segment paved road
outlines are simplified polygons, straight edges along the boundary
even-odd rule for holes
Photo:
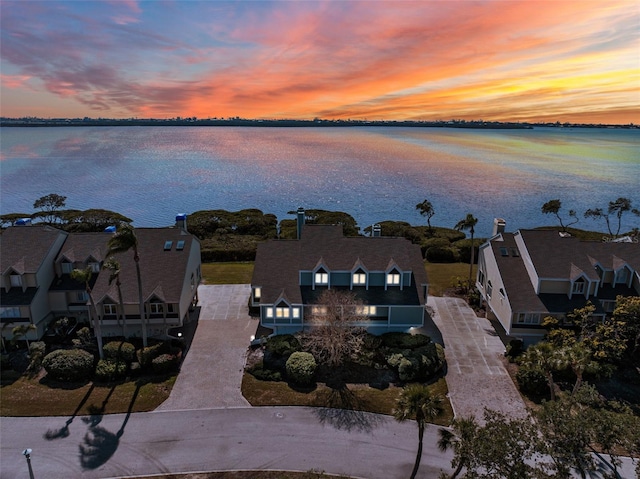
[[[483,410],[487,408],[499,411],[513,417],[526,417],[527,413],[525,405],[503,364],[501,358],[504,352],[504,346],[488,319],[477,317],[474,311],[460,298],[446,297],[428,297],[428,305],[433,311],[433,321],[442,334],[447,361],[447,372],[446,379],[449,390],[449,395],[457,417],[474,417],[482,422]]]
[[[195,334],[169,398],[157,410],[178,410],[226,407],[245,407],[249,406],[240,389],[247,348],[260,322],[249,317],[247,304],[250,292],[250,285],[200,285],[198,290],[199,302],[199,317]]]
[[[0,479],[28,479],[27,465],[21,452],[25,447],[33,448],[32,463],[35,477],[53,479],[116,477],[173,472],[254,469],[323,470],[328,472],[372,479],[406,478],[410,475],[417,447],[417,429],[414,422],[399,423],[388,417],[373,414],[309,408],[274,408],[268,407],[139,413],[128,416],[120,414],[105,416],[94,426],[77,417],[69,427],[68,436],[47,440],[44,436],[48,431],[53,434],[65,425],[66,417],[23,418],[2,418],[0,444]],[[437,428],[430,425],[426,430],[420,478],[436,478],[441,469],[449,471],[450,456],[441,454],[436,448]]]

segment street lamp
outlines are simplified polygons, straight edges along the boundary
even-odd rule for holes
[[[29,473],[29,475],[30,479],[34,479],[34,476],[31,464],[31,457],[32,449],[28,448],[24,450],[23,451],[22,453],[25,457],[27,462]]]

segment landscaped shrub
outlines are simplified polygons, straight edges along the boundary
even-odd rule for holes
[[[135,347],[131,343],[123,341],[111,341],[104,345],[103,350],[105,359],[119,360],[128,363],[130,363],[136,359],[136,352]]]
[[[381,335],[380,338],[382,341],[383,346],[395,349],[415,349],[431,343],[429,336],[418,334],[413,335],[409,333],[399,332],[389,332]]]
[[[43,366],[51,378],[63,381],[81,381],[88,380],[91,376],[94,370],[94,356],[86,351],[79,349],[71,350],[57,350],[50,353],[43,359]]]
[[[516,374],[516,380],[521,391],[525,394],[529,394],[539,396],[547,394],[549,390],[547,379],[545,375],[541,370],[535,368],[520,366]]]
[[[127,369],[127,364],[122,360],[116,360],[104,359],[98,361],[95,372],[95,379],[99,381],[112,381],[126,377]]]
[[[300,343],[296,337],[290,334],[283,334],[270,337],[268,339],[265,347],[268,352],[281,356],[288,356],[294,353],[302,350]]]
[[[266,368],[262,362],[260,362],[252,367],[248,370],[249,374],[253,375],[256,379],[264,381],[282,381],[282,374],[278,371]]]
[[[46,349],[46,344],[42,341],[35,341],[30,343],[29,348],[29,356],[30,362],[27,368],[27,373],[34,374],[39,372],[42,366],[42,362],[45,355]]]
[[[413,350],[406,349],[400,352],[391,353],[387,358],[387,364],[398,372],[399,379],[406,382],[411,381],[424,380],[436,374],[444,366],[445,362],[444,350],[441,345],[434,343],[431,343]]]
[[[162,354],[152,360],[152,368],[154,373],[159,374],[164,374],[176,371],[178,364],[178,357],[168,354]]]
[[[159,356],[168,352],[168,344],[164,343],[159,343],[154,345],[143,348],[137,351],[137,357],[138,361],[143,368],[149,367],[152,365],[152,361]]]
[[[94,354],[97,352],[97,344],[92,335],[91,330],[87,327],[83,327],[76,332],[77,337],[72,340],[73,345],[77,348],[82,349],[91,353]]]
[[[310,353],[302,352],[293,352],[286,363],[286,371],[288,380],[295,384],[304,385],[308,385],[312,383],[316,371],[317,365],[314,357]]]

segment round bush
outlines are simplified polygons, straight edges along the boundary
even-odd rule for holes
[[[57,350],[50,353],[43,359],[43,366],[51,378],[63,381],[81,381],[88,380],[92,375],[94,368],[94,356],[86,351],[79,349],[71,350]]]
[[[125,362],[130,363],[136,359],[136,351],[135,347],[131,343],[123,341],[111,341],[104,345],[103,350],[104,355],[105,359],[120,360]]]
[[[159,374],[164,374],[176,371],[178,364],[178,357],[168,354],[162,354],[152,360],[152,369],[154,373]]]
[[[164,353],[165,355],[169,351],[168,344],[163,343],[159,343],[154,345],[143,348],[137,351],[137,358],[140,365],[144,368],[151,366],[154,359],[155,359]]]
[[[310,353],[302,352],[293,352],[286,363],[286,368],[287,378],[293,383],[301,385],[307,385],[312,383],[316,371],[317,365],[314,357]]]
[[[98,361],[95,372],[95,379],[99,381],[112,381],[126,377],[127,369],[127,364],[123,361],[116,361],[105,359]]]
[[[549,389],[546,376],[541,370],[529,367],[524,367],[520,366],[516,374],[516,380],[521,391],[526,394],[536,395],[538,396],[545,395]]]
[[[290,334],[281,334],[283,335],[278,335],[268,338],[266,345],[266,350],[274,354],[281,356],[288,356],[294,353],[302,350],[300,343],[296,337]]]

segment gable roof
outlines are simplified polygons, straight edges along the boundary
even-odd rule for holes
[[[13,226],[5,229],[0,235],[0,273],[5,274],[12,268],[17,274],[36,273],[59,238],[68,235],[68,233],[50,226]]]
[[[418,286],[420,298],[424,301],[422,290],[419,285],[427,283],[427,277],[424,267],[420,247],[403,238],[381,237],[344,237],[341,225],[304,225],[302,238],[298,240],[272,240],[258,245],[252,283],[262,288],[262,302],[271,303],[284,294],[292,302],[298,304],[303,303],[299,279],[300,271],[313,271],[321,264],[331,271],[351,272],[356,264],[369,271],[387,271],[391,262],[403,271],[412,271],[415,283],[412,287]]]
[[[97,233],[71,233],[68,237],[56,258],[56,262],[62,261],[66,260],[70,262],[86,262],[92,259],[96,262],[103,262],[106,258],[107,248],[107,243],[112,234],[103,232]]]
[[[138,239],[138,246],[143,294],[143,299],[147,301],[152,297],[157,297],[170,303],[174,303],[180,300],[189,258],[192,249],[198,240],[192,235],[179,228],[136,228],[135,233]],[[138,286],[135,262],[133,258],[133,251],[113,255],[120,264],[120,278],[124,304],[138,303]],[[93,290],[94,297],[97,303],[107,296],[111,298],[119,298],[115,281],[109,286],[109,272],[103,270],[99,275]],[[185,242],[183,250],[177,250],[176,243],[181,240]],[[168,240],[173,242],[170,250],[165,250],[165,244]]]

